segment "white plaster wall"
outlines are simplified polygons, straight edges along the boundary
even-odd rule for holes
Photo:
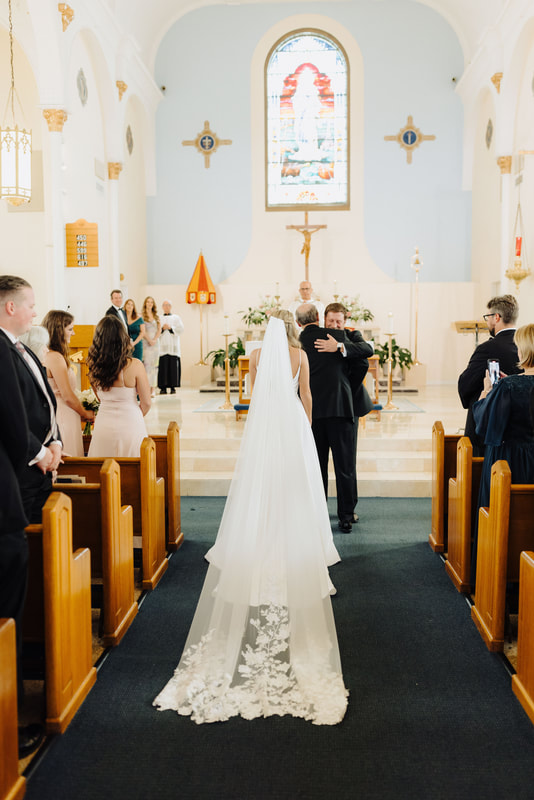
[[[63,213],[66,224],[82,219],[98,225],[99,266],[94,268],[64,268],[66,301],[77,322],[85,324],[94,322],[95,310],[100,306],[104,312],[109,294],[108,284],[109,262],[107,175],[107,158],[104,134],[104,123],[98,78],[95,69],[95,58],[99,57],[94,44],[83,32],[77,36],[72,48],[67,71],[67,107],[69,115],[63,130]],[[87,103],[83,106],[77,91],[76,79],[80,68],[84,72],[88,89]]]
[[[133,148],[131,156],[125,146],[123,168],[119,178],[119,229],[120,271],[124,276],[122,283],[124,292],[135,299],[139,313],[142,306],[142,289],[146,282],[146,229],[145,152],[143,136],[144,111],[137,99],[130,99],[127,103],[123,126],[123,140],[126,141],[126,129],[130,126],[133,138]]]
[[[45,242],[44,211],[33,211],[29,206],[22,206],[15,210],[3,200],[0,203],[0,272],[4,274],[13,274],[22,276],[31,283],[35,291],[38,315],[47,311],[49,299],[52,295],[52,287],[47,286],[44,255]],[[36,81],[29,62],[24,52],[15,39],[14,53],[15,82],[27,125],[32,130],[33,152],[41,152],[43,145],[42,136],[48,135],[42,113],[38,107],[38,101]],[[9,69],[1,68],[0,73],[0,95],[1,111],[3,116],[11,80]],[[9,38],[6,30],[0,26],[0,64],[9,66]],[[16,120],[20,116],[16,105]]]
[[[474,316],[480,315],[490,297],[494,296],[496,285],[500,279],[500,263],[501,241],[500,237],[501,203],[501,176],[495,152],[495,132],[496,120],[495,107],[492,92],[488,89],[483,91],[479,101],[474,147],[472,189],[472,279],[475,283],[474,301],[477,307]],[[494,128],[490,148],[486,144],[486,129],[490,118]]]

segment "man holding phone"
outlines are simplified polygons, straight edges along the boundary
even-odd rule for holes
[[[491,337],[476,348],[466,368],[458,379],[458,391],[463,407],[468,409],[465,430],[465,435],[469,437],[473,446],[473,456],[484,456],[484,441],[475,433],[475,424],[472,412],[472,405],[479,397],[484,385],[484,379],[487,369],[492,379],[498,380],[502,374],[507,375],[519,373],[517,348],[513,341],[519,309],[516,298],[511,295],[492,298],[487,305],[488,313],[484,315]]]

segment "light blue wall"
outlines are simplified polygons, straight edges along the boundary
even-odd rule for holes
[[[453,76],[460,78],[463,61],[460,45],[451,28],[437,13],[411,0],[354,0],[349,3],[320,3],[206,7],[190,13],[175,24],[162,41],[156,63],[156,82],[167,87],[157,115],[157,196],[148,199],[148,280],[152,283],[188,283],[201,247],[215,283],[226,279],[241,263],[249,247],[252,230],[250,173],[251,169],[250,64],[254,50],[266,30],[285,17],[306,12],[327,14],[349,30],[363,52],[365,103],[364,203],[366,243],[375,262],[390,276],[402,281],[414,280],[406,255],[418,245],[425,261],[420,280],[470,281],[470,194],[461,191],[463,110],[460,99],[454,95]],[[436,135],[436,142],[423,142],[408,167],[404,151],[394,142],[384,142],[384,135],[397,133],[410,113],[423,133]],[[193,148],[181,146],[182,139],[194,139],[207,118],[219,138],[233,139],[230,147],[221,146],[206,170],[203,157]]]

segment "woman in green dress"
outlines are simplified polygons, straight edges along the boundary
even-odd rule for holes
[[[128,331],[133,349],[133,357],[143,361],[143,339],[145,332],[145,326],[143,318],[137,312],[134,300],[130,298],[125,301],[124,309],[126,313],[128,326]]]

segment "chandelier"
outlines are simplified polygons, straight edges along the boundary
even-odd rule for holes
[[[9,31],[10,51],[11,83],[4,115],[4,121],[0,129],[0,198],[5,198],[11,205],[18,206],[31,200],[31,170],[32,134],[23,127],[20,129],[15,119],[15,98],[20,108],[21,116],[23,117],[22,107],[15,88],[13,52],[13,33],[11,0],[8,0],[9,10]],[[6,123],[9,116],[10,120]]]

